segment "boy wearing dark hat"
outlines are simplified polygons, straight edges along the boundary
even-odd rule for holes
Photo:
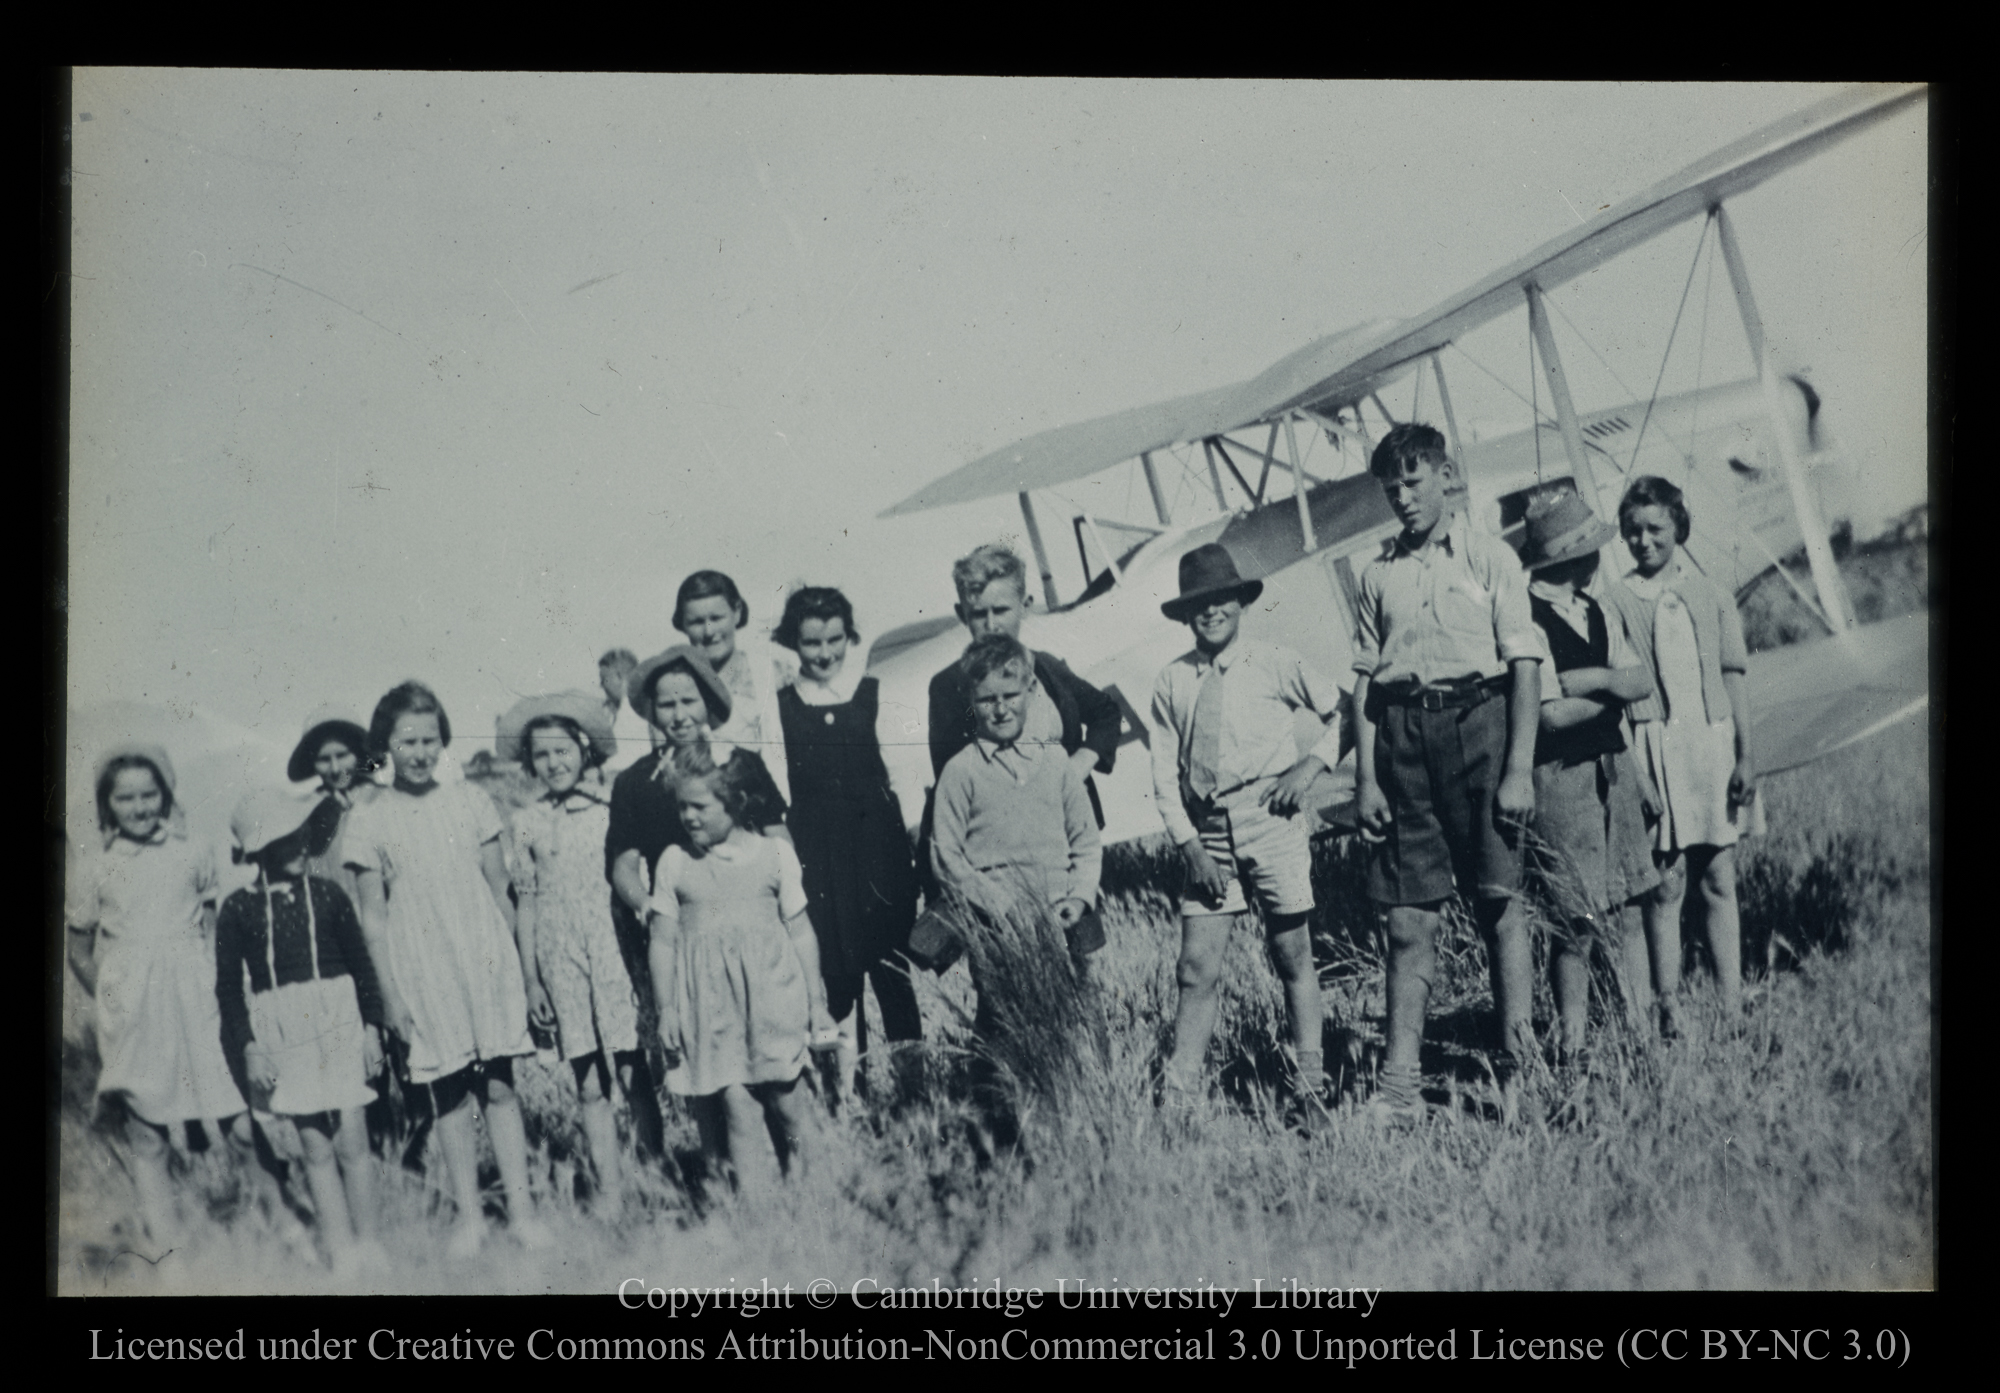
[[[1313,779],[1339,761],[1341,689],[1286,647],[1239,636],[1243,610],[1262,593],[1262,581],[1242,579],[1228,550],[1213,542],[1184,554],[1180,563],[1180,596],[1161,605],[1168,618],[1189,624],[1196,646],[1160,672],[1152,702],[1155,802],[1187,868],[1175,1041],[1163,1080],[1170,1092],[1195,1090],[1217,1015],[1219,982],[1231,926],[1253,898],[1263,914],[1271,959],[1285,989],[1302,1095],[1316,1099],[1322,1085],[1321,1004],[1306,919],[1313,906],[1306,793]],[[1312,711],[1327,724],[1320,740],[1301,756],[1293,713]]]
[[[1652,680],[1629,645],[1617,612],[1608,613],[1585,589],[1599,569],[1599,549],[1617,536],[1617,527],[1597,517],[1572,487],[1532,502],[1520,556],[1529,574],[1530,611],[1545,640],[1556,676],[1541,702],[1534,774],[1536,817],[1530,863],[1563,929],[1550,956],[1563,1059],[1572,1062],[1585,1043],[1589,982],[1589,954],[1599,932],[1611,930],[1613,959],[1621,974],[1635,970],[1643,982],[1649,969],[1638,898],[1659,883],[1645,824],[1642,773],[1629,752],[1623,731],[1624,706],[1651,695]]]
[[[1544,650],[1531,616],[1521,563],[1503,540],[1474,528],[1463,512],[1446,506],[1456,476],[1439,431],[1416,422],[1395,426],[1375,448],[1369,465],[1403,528],[1359,577],[1356,632],[1357,814],[1364,838],[1375,845],[1368,871],[1369,895],[1386,910],[1391,947],[1387,971],[1387,1055],[1378,1078],[1376,1108],[1407,1115],[1422,1110],[1419,1058],[1441,909],[1456,889],[1467,896],[1487,948],[1503,1036],[1495,1072],[1510,1082],[1519,1053],[1533,1049],[1531,945],[1518,895],[1522,874],[1521,827],[1535,810],[1533,767]]]

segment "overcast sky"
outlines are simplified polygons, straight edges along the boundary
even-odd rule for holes
[[[691,569],[729,570],[764,626],[789,580],[845,586],[868,632],[949,607],[951,557],[1021,527],[1011,498],[881,522],[875,514],[965,460],[1056,425],[1246,378],[1311,339],[1369,318],[1415,315],[1548,238],[1827,90],[1782,86],[1150,82],[80,70],[75,74],[70,692],[214,712],[289,744],[308,708],[336,699],[361,712],[407,675],[433,681],[465,736],[490,737],[494,715],[522,694],[593,683],[599,651],[666,647],[673,587]],[[1853,505],[1865,522],[1923,498],[1926,108],[1921,105],[1731,204],[1762,309],[1781,352],[1810,372],[1860,480]],[[1580,407],[1608,406],[1651,391],[1696,243],[1693,222],[1555,294],[1558,334]],[[1721,269],[1693,281],[1665,389],[1749,371]],[[1458,412],[1487,433],[1526,425],[1527,408],[1475,370],[1447,358]],[[1528,390],[1525,313],[1470,335],[1465,349],[1520,390]],[[1087,494],[1114,513],[1147,511],[1123,470]]]

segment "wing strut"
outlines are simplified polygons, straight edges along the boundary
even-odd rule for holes
[[[1152,498],[1159,521],[1163,527],[1170,527],[1172,523],[1170,511],[1152,460],[1151,452],[1144,452],[1140,455],[1143,470]]]
[[[1050,565],[1028,492],[1022,491],[1018,495],[1027,531],[1043,585],[1045,603],[1049,611],[1055,610],[1059,603]]]
[[[1836,634],[1853,627],[1855,618],[1828,542],[1828,534],[1796,450],[1781,403],[1779,381],[1770,357],[1766,338],[1747,275],[1747,269],[1725,208],[1718,202],[1713,210],[1719,234],[1719,242],[1752,353],[1757,366],[1770,424],[1785,474],[1823,611]]]
[[[1457,425],[1448,390],[1439,350],[1432,353],[1430,359],[1437,384],[1443,413],[1448,431],[1453,458],[1458,461],[1461,472],[1464,468],[1463,457],[1464,444]]]
[[[1580,491],[1587,486],[1586,498],[1593,502],[1600,517],[1616,518],[1616,500],[1607,498],[1588,455],[1543,301],[1543,291],[1531,281],[1526,288],[1531,330],[1547,375],[1567,456]]]
[[[1307,493],[1306,477],[1296,435],[1293,413],[1287,413],[1284,419],[1288,448],[1293,463],[1294,493],[1301,528],[1304,554],[1311,554],[1317,547]]]

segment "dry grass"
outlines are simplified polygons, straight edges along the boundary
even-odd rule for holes
[[[1191,1116],[1165,1116],[1153,1103],[1153,1075],[1172,1016],[1175,932],[1157,858],[1128,853],[1110,868],[1106,947],[1096,969],[1109,1050],[1099,1055],[1060,952],[1015,934],[982,946],[982,973],[1006,985],[996,1035],[975,1053],[966,969],[918,983],[930,1040],[897,1082],[883,1059],[870,1060],[875,1107],[827,1122],[810,1172],[758,1206],[701,1187],[693,1126],[670,1119],[671,1162],[644,1177],[623,1221],[603,1221],[578,1196],[579,1125],[566,1071],[520,1070],[534,1162],[556,1248],[531,1254],[497,1235],[477,1263],[443,1257],[444,1200],[420,1175],[389,1177],[387,1289],[408,1292],[608,1292],[629,1275],[671,1286],[749,1278],[1050,1283],[1059,1277],[1243,1284],[1257,1276],[1405,1289],[1918,1288],[1934,1283],[1929,789],[1921,741],[1897,733],[1766,783],[1772,835],[1746,855],[1741,894],[1753,973],[1746,1025],[1726,1030],[1697,977],[1683,1041],[1649,1046],[1607,1012],[1594,1022],[1594,1071],[1565,1087],[1546,1071],[1531,1072],[1513,1118],[1499,1118],[1482,1086],[1488,1003],[1483,949],[1461,921],[1450,932],[1424,1063],[1437,1114],[1418,1126],[1381,1126],[1347,1110],[1309,1139],[1285,1128],[1277,1086],[1280,994],[1253,934],[1238,934],[1212,1064],[1218,1088]],[[86,1120],[89,1059],[66,1058],[60,1144],[58,1284],[62,1291],[349,1291],[230,1193],[207,1195],[211,1221],[193,1249],[155,1265],[124,1255],[130,1193],[112,1144]],[[1332,1031],[1328,1061],[1366,1057],[1383,1009],[1378,929],[1357,895],[1352,850],[1322,848],[1323,908],[1315,925]],[[988,1155],[990,1115],[973,1102],[980,1057],[997,1073],[1019,1135]],[[195,1158],[189,1189],[227,1187]]]

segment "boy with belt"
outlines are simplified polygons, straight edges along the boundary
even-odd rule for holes
[[[1238,635],[1244,609],[1262,593],[1262,581],[1243,581],[1227,549],[1213,542],[1186,553],[1180,560],[1180,596],[1161,605],[1166,617],[1189,624],[1196,646],[1160,672],[1152,702],[1155,803],[1186,865],[1175,1043],[1162,1080],[1167,1094],[1185,1096],[1196,1089],[1218,1011],[1218,988],[1231,925],[1249,909],[1246,889],[1263,913],[1270,955],[1287,997],[1300,1097],[1317,1101],[1323,1085],[1322,1008],[1307,922],[1313,899],[1306,793],[1314,777],[1339,762],[1341,690],[1288,648]],[[1325,721],[1325,732],[1309,753],[1299,752],[1293,712],[1309,710]]]
[[[1455,472],[1440,432],[1417,422],[1395,426],[1376,448],[1369,463],[1403,529],[1360,576],[1356,635],[1357,813],[1364,838],[1375,844],[1368,871],[1369,896],[1385,909],[1391,948],[1387,971],[1387,1055],[1379,1076],[1375,1107],[1393,1114],[1421,1115],[1420,1046],[1436,960],[1435,941],[1441,909],[1455,888],[1467,897],[1489,953],[1493,992],[1503,1031],[1494,1073],[1510,1083],[1521,1054],[1533,1049],[1531,945],[1519,896],[1523,869],[1521,830],[1536,808],[1533,772],[1544,647],[1531,615],[1525,576],[1512,548],[1446,505]]]

